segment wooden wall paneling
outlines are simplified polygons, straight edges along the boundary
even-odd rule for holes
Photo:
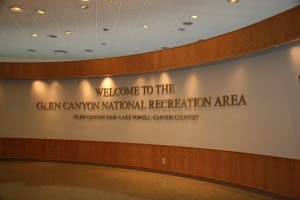
[[[298,185],[300,185],[299,181],[300,179],[300,163],[299,161],[295,161],[294,167],[292,172],[295,172],[295,174],[293,174],[293,179],[292,183],[293,182],[295,186],[293,187],[295,188],[297,187],[298,189],[294,189],[294,192],[293,193],[288,195],[289,196],[300,198],[300,189],[299,191]]]
[[[177,147],[172,149],[171,148],[170,163],[170,168],[169,170],[180,173],[186,173],[187,171],[187,163],[186,148],[182,147]]]
[[[97,150],[101,148],[101,145],[96,145],[96,143],[90,142],[85,142],[79,141],[78,144],[78,148],[76,152],[77,154],[77,159],[82,161],[83,162],[92,163],[96,163],[100,160],[101,154],[100,156]]]
[[[146,145],[140,144],[137,146],[133,147],[135,150],[137,157],[136,161],[135,162],[134,166],[145,168],[152,168],[152,148],[151,146],[147,147]]]
[[[133,145],[125,143],[117,143],[115,147],[116,151],[117,149],[116,155],[117,153],[115,163],[118,165],[122,165],[135,166],[137,162],[138,156],[136,149],[139,148],[136,146],[135,148]]]
[[[122,163],[120,164],[125,165],[126,165],[134,167],[140,167],[144,168],[148,167],[143,162],[143,161],[145,162],[144,158],[147,156],[146,153],[149,153],[143,149],[145,149],[145,146],[140,144],[135,145],[129,144],[125,144],[127,145],[124,145],[121,153],[121,157]],[[128,149],[128,154],[124,155],[122,155],[123,154],[122,152],[125,151]],[[151,151],[151,148],[147,148],[150,149]]]
[[[300,7],[298,6],[280,14],[260,22],[238,30],[219,36],[206,40],[178,47],[159,51],[135,55],[112,58],[94,60],[65,62],[33,63],[16,63],[4,62],[0,63],[0,78],[8,79],[12,78],[16,79],[49,78],[81,78],[102,76],[109,75],[122,75],[151,72],[170,69],[181,68],[203,64],[235,57],[259,51],[279,45],[291,42],[300,39]]]
[[[283,159],[277,159],[277,161],[274,157],[272,161],[273,166],[273,170],[272,172],[274,173],[273,180],[274,181],[279,183],[272,189],[279,191],[277,192],[282,193],[286,195],[285,191],[291,190],[291,193],[293,193],[294,187],[290,188],[287,187],[287,183],[292,182],[292,175],[289,173],[285,172],[286,169],[291,170],[293,170],[293,167],[294,163],[289,162],[285,162],[285,160]],[[272,185],[272,183],[270,183],[268,184]]]
[[[157,161],[158,163],[158,169],[166,171],[171,171],[172,168],[175,168],[173,167],[172,166],[174,158],[173,159],[171,152],[172,154],[172,149],[169,148],[165,146],[158,146],[159,150],[159,156]]]
[[[197,170],[199,170],[198,174],[204,174],[200,171],[202,168],[201,164],[202,163],[198,162],[197,155],[197,150],[194,148],[186,148],[186,156],[187,170],[188,174],[195,175],[197,174]]]
[[[257,166],[258,160],[257,162],[258,157],[257,155],[243,154],[243,159],[240,159],[238,155],[235,159],[235,161],[238,167],[238,173],[237,175],[231,178],[233,183],[238,183],[242,180],[247,186],[254,187],[257,183],[258,185],[259,180],[255,179],[256,174],[260,174],[259,170],[259,167]]]

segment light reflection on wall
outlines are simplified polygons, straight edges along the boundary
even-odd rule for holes
[[[116,85],[114,81],[111,77],[106,77],[101,81],[100,86],[102,88],[112,88],[116,87]]]
[[[63,89],[61,84],[57,81],[56,80],[52,82],[49,86],[49,97],[52,101],[57,100],[55,101],[59,100],[60,94],[62,90]]]
[[[47,84],[44,81],[36,80],[34,82],[33,80],[31,87],[32,97],[35,99],[45,99],[47,98],[48,88]]]
[[[141,77],[139,77],[136,79],[134,84],[139,86],[142,85],[146,85],[146,81],[145,78]]]
[[[248,80],[247,75],[247,68],[245,64],[241,63],[234,69],[236,70],[232,70],[232,73],[227,77],[227,81],[224,82],[225,86],[227,86],[227,88],[234,88],[239,91],[242,90],[244,90],[247,85]]]
[[[201,91],[200,89],[201,85],[198,77],[196,73],[191,73],[187,78],[183,87],[183,91],[184,91],[186,96],[189,97],[194,97],[199,96]]]
[[[290,49],[290,57],[292,65],[290,66],[294,69],[292,70],[296,70],[297,73],[300,73],[300,45],[293,47]]]
[[[79,95],[82,99],[87,101],[88,100],[92,100],[94,98],[95,92],[94,88],[93,88],[88,80],[83,80],[80,82],[79,89]]]
[[[172,83],[172,80],[170,76],[167,72],[162,72],[164,73],[161,73],[159,82],[162,84],[167,84]]]

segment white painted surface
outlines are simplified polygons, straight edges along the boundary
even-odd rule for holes
[[[156,144],[196,147],[243,152],[291,158],[300,159],[300,85],[298,78],[300,71],[300,44],[270,52],[251,56],[217,64],[169,72],[106,78],[87,79],[51,80],[42,81],[22,80],[0,80],[0,137],[41,138],[71,139]],[[194,111],[172,110],[140,111],[119,111],[113,113],[126,114],[164,114],[168,113],[177,114],[188,113],[199,114],[199,121],[96,121],[74,120],[71,115],[81,112],[71,111],[48,112],[38,111],[35,107],[36,101],[100,101],[104,99],[96,96],[95,88],[102,86],[114,86],[153,85],[160,83],[175,83],[176,91],[174,95],[143,97],[134,97],[138,99],[157,99],[178,97],[217,96],[228,94],[244,94],[247,101],[247,106],[235,107],[217,107],[205,108]],[[116,99],[106,98],[112,100]]]
[[[238,4],[232,5],[225,0],[114,0],[109,4],[102,0],[92,0],[85,2],[78,0],[28,0],[24,1],[12,0],[0,0],[0,62],[8,61],[13,62],[37,62],[41,59],[57,61],[64,60],[77,60],[112,57],[136,54],[160,50],[163,47],[175,47],[224,34],[253,24],[300,5],[300,0],[241,0]],[[13,13],[8,8],[12,6],[18,6],[24,9],[24,13]],[[41,15],[36,13],[35,9],[44,9],[47,14]],[[193,26],[185,26],[181,23],[192,20]],[[194,20],[190,19],[190,15],[198,15],[200,19]],[[84,10],[79,7],[83,4],[87,4],[89,9]],[[55,50],[67,51],[67,53],[54,53]],[[65,31],[72,31],[73,35],[65,35]],[[31,33],[37,33],[39,37],[31,37]],[[48,37],[48,35],[57,35],[56,39]],[[178,28],[186,28],[186,31],[178,31]],[[148,24],[149,28],[145,30],[144,26]],[[94,52],[86,52],[87,48]],[[108,31],[102,31],[105,27]],[[34,52],[27,50],[36,50]]]

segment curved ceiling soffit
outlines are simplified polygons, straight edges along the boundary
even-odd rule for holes
[[[103,59],[78,61],[58,62],[32,63],[0,63],[0,78],[53,78],[68,78],[95,77],[109,75],[121,75],[152,72],[163,70],[181,68],[198,65],[231,58],[259,51],[300,39],[300,7],[295,7],[278,15],[241,29],[219,36],[206,40],[182,46],[148,53],[119,57]]]

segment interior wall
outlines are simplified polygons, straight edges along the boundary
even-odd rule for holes
[[[300,84],[298,78],[300,71],[300,44],[220,63],[180,70],[138,75],[84,79],[32,80],[0,80],[0,137],[67,139],[137,143],[183,146],[243,152],[282,157],[300,159]],[[101,110],[93,111],[73,110],[43,111],[36,109],[36,103],[40,101],[46,102],[53,101],[70,102],[77,101],[95,101],[140,100],[200,97],[215,97],[233,94],[244,95],[247,105],[188,109],[123,110],[105,111]],[[172,82],[175,86],[175,93],[167,95],[145,95],[102,98],[96,95],[95,88],[104,87],[126,87],[148,85],[167,84]],[[183,115],[190,114],[198,116],[198,120],[81,120],[72,118],[74,114],[133,115]]]

